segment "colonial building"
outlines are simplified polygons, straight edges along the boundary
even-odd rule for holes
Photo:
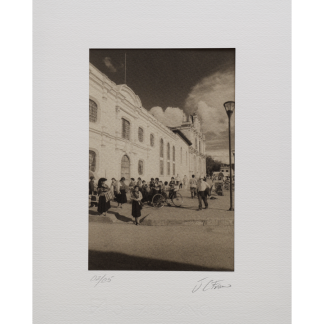
[[[158,177],[162,180],[170,180],[171,176],[189,177],[193,174],[197,175],[206,175],[205,139],[200,129],[200,122],[197,115],[189,116],[184,115],[182,124],[178,127],[168,127],[162,124],[143,107],[140,98],[126,85],[117,85],[90,63],[89,116],[89,174],[94,175],[96,179],[100,177],[105,177],[110,180],[113,176],[117,179],[123,177],[127,179],[140,177],[148,181],[152,178]]]

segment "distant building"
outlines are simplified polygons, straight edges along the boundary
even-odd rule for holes
[[[225,173],[223,174],[226,175],[228,173],[229,174],[230,167],[229,164],[221,164],[220,171],[221,172]],[[232,166],[232,171],[234,174],[234,170]]]
[[[104,177],[110,180],[113,176],[118,179],[124,176],[127,180],[140,177],[148,181],[153,177],[158,177],[162,180],[170,180],[171,176],[190,177],[192,174],[199,175],[206,175],[205,138],[200,129],[200,122],[197,115],[188,116],[184,115],[182,125],[178,127],[168,127],[162,124],[143,107],[140,98],[126,85],[117,85],[90,63],[89,72],[89,175],[93,175],[97,178]]]

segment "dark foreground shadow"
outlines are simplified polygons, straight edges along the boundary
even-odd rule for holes
[[[103,252],[99,251],[89,250],[88,270],[124,270],[147,271],[234,271],[234,269],[220,268],[212,268],[170,261],[141,257],[133,256],[121,253],[115,252]]]

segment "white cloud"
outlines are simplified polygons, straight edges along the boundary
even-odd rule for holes
[[[206,150],[209,155],[212,151],[214,155],[218,149],[220,158],[224,156],[224,150],[228,145],[228,118],[223,105],[225,101],[235,100],[235,76],[234,71],[229,71],[225,72],[217,72],[203,79],[192,88],[186,100],[185,108],[185,112],[189,114],[196,112],[201,120],[201,126],[204,133],[208,132],[210,137],[211,133],[214,133],[215,141],[207,141]],[[231,118],[231,132],[234,138],[235,119],[233,114]],[[217,150],[215,147],[215,142],[217,142],[219,147]]]
[[[182,122],[183,112],[184,111],[179,108],[168,107],[165,111],[160,107],[157,106],[150,109],[149,112],[150,113],[159,121],[163,124],[171,127],[180,126]]]
[[[234,71],[229,71],[225,72],[217,72],[203,79],[192,88],[186,100],[184,111],[179,108],[168,107],[164,112],[160,106],[153,107],[149,112],[158,120],[166,126],[178,126],[182,124],[183,111],[188,115],[196,112],[201,122],[201,129],[206,136],[206,153],[223,162],[228,164],[228,118],[223,105],[225,101],[235,100],[235,78]],[[231,118],[232,148],[235,149],[234,142],[235,114]]]
[[[110,57],[105,57],[103,61],[104,61],[105,64],[109,71],[114,73],[115,72],[117,71],[117,68],[113,65],[112,60]]]

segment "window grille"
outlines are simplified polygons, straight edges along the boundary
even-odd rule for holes
[[[125,119],[122,119],[122,137],[125,139],[130,140],[130,122]]]
[[[170,145],[168,142],[167,147],[167,159],[170,160]]]
[[[141,160],[139,160],[138,165],[138,173],[139,175],[143,175],[143,168],[144,170],[143,161]]]
[[[163,139],[161,139],[160,142],[160,157],[163,158],[164,156],[163,143]]]
[[[96,168],[96,153],[93,151],[89,150],[89,170],[95,172]]]
[[[89,121],[92,122],[96,122],[97,120],[97,105],[93,100],[89,100]]]
[[[163,160],[160,160],[160,175],[162,176],[164,173],[164,167]]]
[[[154,144],[154,136],[152,133],[150,136],[150,144],[153,148]]]
[[[175,163],[175,146],[173,146],[173,160]]]
[[[140,142],[143,142],[143,131],[144,133],[143,128],[139,127],[138,130],[138,138]]]

